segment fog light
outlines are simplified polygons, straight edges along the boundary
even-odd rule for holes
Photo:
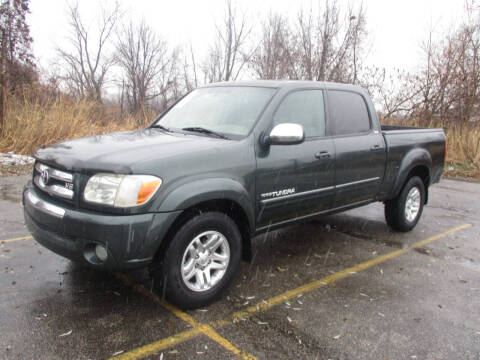
[[[107,259],[108,255],[107,251],[105,247],[101,245],[96,245],[95,248],[95,253],[98,259],[103,262],[104,261]]]

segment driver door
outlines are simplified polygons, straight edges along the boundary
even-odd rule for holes
[[[326,137],[326,122],[323,91],[319,89],[309,89],[307,90],[298,90],[288,93],[277,108],[272,119],[273,126],[283,123],[297,123],[304,127],[305,139],[302,143],[294,145],[270,145],[264,152],[258,151],[257,156],[256,186],[257,222],[257,228],[264,228],[274,225],[328,210],[332,205],[334,194],[334,177],[335,149],[332,138]]]

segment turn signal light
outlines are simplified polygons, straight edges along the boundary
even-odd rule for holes
[[[156,191],[162,182],[159,180],[154,180],[156,181],[147,182],[142,185],[138,193],[137,201],[137,205],[143,204],[143,203],[147,202],[150,198]]]

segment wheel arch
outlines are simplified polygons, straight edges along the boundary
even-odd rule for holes
[[[163,254],[168,247],[175,234],[184,224],[197,215],[206,212],[220,212],[225,214],[231,218],[236,224],[240,232],[242,239],[242,260],[247,261],[251,261],[252,255],[251,243],[252,229],[249,222],[248,216],[244,208],[237,202],[228,198],[214,198],[216,199],[205,200],[191,205],[180,213],[173,223],[169,228],[161,242],[159,244],[154,257],[154,263],[160,261]]]
[[[431,179],[431,173],[432,161],[430,153],[425,149],[421,149],[417,148],[412,150],[405,156],[400,165],[397,178],[394,184],[394,192],[390,198],[392,199],[399,195],[399,194],[409,179],[414,176],[418,176],[423,182],[425,190],[425,205],[428,201],[428,190]]]

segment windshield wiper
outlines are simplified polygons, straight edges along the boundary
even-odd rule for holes
[[[173,130],[164,126],[160,124],[155,124],[150,127],[154,128],[158,128],[165,131],[169,132],[173,132]]]
[[[217,136],[217,137],[225,139],[229,139],[230,138],[222,134],[202,127],[184,127],[186,128],[182,128],[182,130],[186,131],[203,133],[206,134]]]

